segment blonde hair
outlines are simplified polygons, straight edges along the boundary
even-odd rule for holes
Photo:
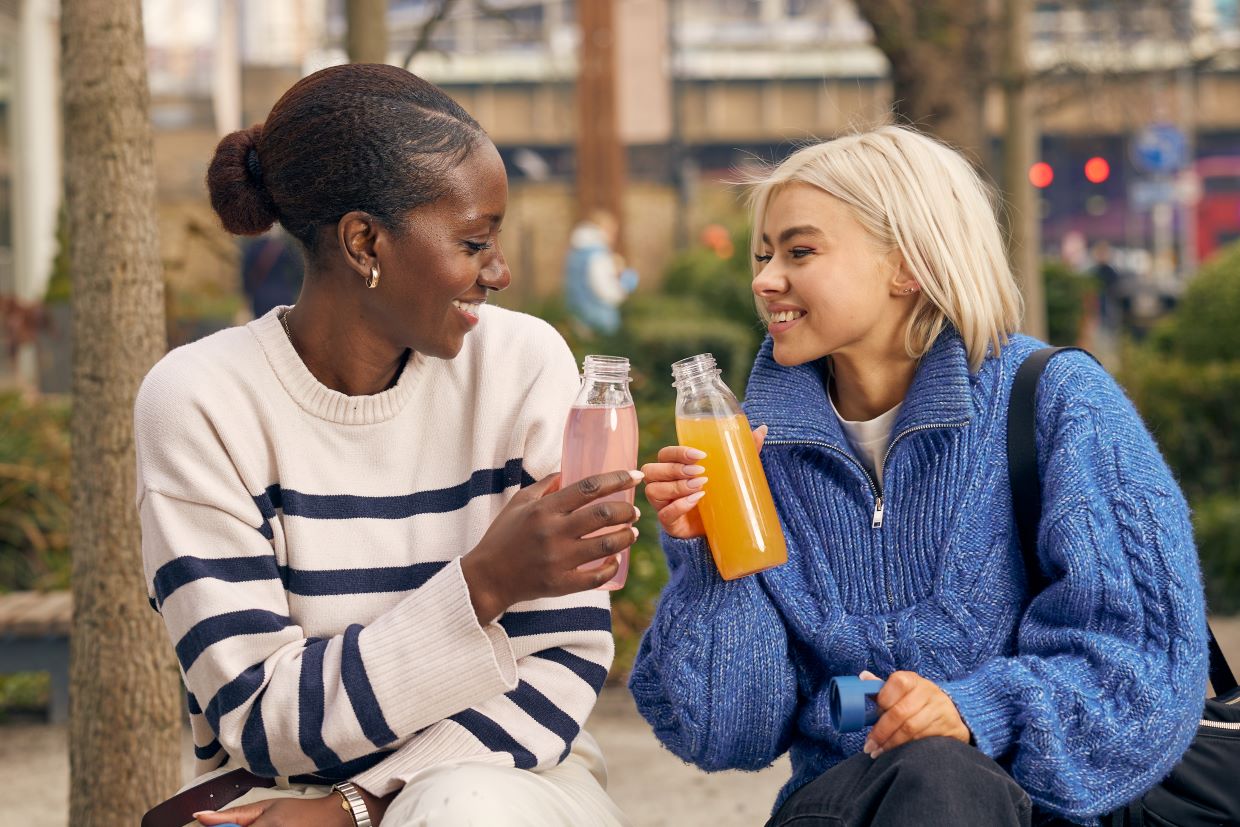
[[[997,354],[1019,324],[1023,305],[1007,256],[997,218],[995,194],[959,152],[911,128],[890,125],[803,147],[774,168],[749,177],[753,227],[751,246],[755,255],[763,253],[761,237],[764,214],[773,195],[793,182],[812,185],[843,202],[885,253],[897,249],[920,288],[919,303],[905,332],[905,348],[914,359],[925,355],[948,322],[955,327],[964,341],[971,371],[977,371],[991,346]],[[754,275],[761,267],[755,260]]]

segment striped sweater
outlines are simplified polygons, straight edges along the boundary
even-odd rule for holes
[[[672,574],[636,658],[630,685],[639,708],[668,749],[706,769],[760,768],[789,751],[793,774],[777,802],[860,749],[867,733],[841,733],[830,723],[828,681],[834,676],[912,670],[939,684],[954,702],[982,752],[1006,766],[1039,807],[1083,823],[1140,794],[1166,774],[1188,746],[1203,705],[1207,658],[1204,601],[1188,508],[1149,433],[1119,386],[1089,356],[1067,352],[1050,361],[1037,392],[1037,451],[1044,499],[1037,549],[1051,584],[1030,596],[1013,516],[1006,455],[1006,409],[1016,368],[1041,343],[1021,335],[970,375],[961,337],[948,329],[922,360],[897,417],[880,486],[855,458],[814,366],[779,367],[766,340],[751,374],[745,408],[752,424],[770,426],[761,455],[788,542],[788,563],[739,581],[720,580],[703,541],[664,540]]]
[[[412,355],[395,386],[372,397],[348,397],[320,384],[301,361],[283,332],[276,312],[173,351],[151,370],[139,391],[135,415],[143,557],[150,600],[165,621],[185,680],[199,773],[229,764],[266,776],[323,784],[348,778],[376,795],[387,795],[424,768],[462,759],[537,770],[563,761],[595,701],[613,657],[608,595],[598,591],[519,604],[485,627],[475,616],[459,563],[517,489],[558,469],[563,423],[578,386],[575,362],[554,329],[529,316],[484,306],[480,323],[452,361]]]

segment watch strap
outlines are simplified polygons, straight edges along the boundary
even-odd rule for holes
[[[365,802],[357,788],[353,783],[346,781],[333,785],[332,790],[340,794],[343,800],[343,806],[352,816],[355,827],[374,827]]]

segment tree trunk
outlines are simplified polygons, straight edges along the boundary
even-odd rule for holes
[[[1046,301],[1041,266],[1041,222],[1037,195],[1028,178],[1028,172],[1038,154],[1038,130],[1034,120],[1030,70],[1028,56],[1030,39],[1029,0],[1005,0],[1005,45],[1002,76],[1005,117],[1003,152],[1002,189],[1006,196],[1009,257],[1026,303],[1022,331],[1045,341],[1048,333]]]
[[[141,376],[165,351],[163,287],[156,228],[154,176],[140,0],[63,0],[61,17],[66,189],[73,299],[72,528],[74,612],[70,656],[70,823],[76,826],[137,824],[146,809],[174,792],[180,781],[180,709],[178,673],[162,623],[148,605],[142,570],[139,527],[134,500],[135,474],[132,410]]]
[[[387,0],[346,0],[346,18],[347,24],[346,49],[350,63],[386,63],[388,57]]]
[[[626,175],[625,149],[619,134],[616,81],[616,45],[615,10],[610,0],[578,0],[577,11],[581,37],[576,95],[577,116],[576,177],[578,218],[586,218],[593,210],[604,210],[616,221],[617,229],[615,249],[621,253],[625,248],[623,201]]]
[[[883,52],[890,65],[894,112],[899,120],[931,133],[964,152],[983,167],[989,154],[984,119],[985,92],[990,82],[991,28],[984,0],[937,0],[928,3],[909,0],[856,0],[857,9],[874,30],[876,47]]]

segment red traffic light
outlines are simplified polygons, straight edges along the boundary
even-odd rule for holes
[[[1034,186],[1040,189],[1049,186],[1052,182],[1054,178],[1054,171],[1050,164],[1043,162],[1037,162],[1030,167],[1028,175],[1030,183]]]
[[[1110,164],[1102,157],[1095,156],[1088,159],[1084,166],[1084,172],[1087,180],[1094,184],[1098,184],[1102,183],[1108,179],[1110,175]]]

